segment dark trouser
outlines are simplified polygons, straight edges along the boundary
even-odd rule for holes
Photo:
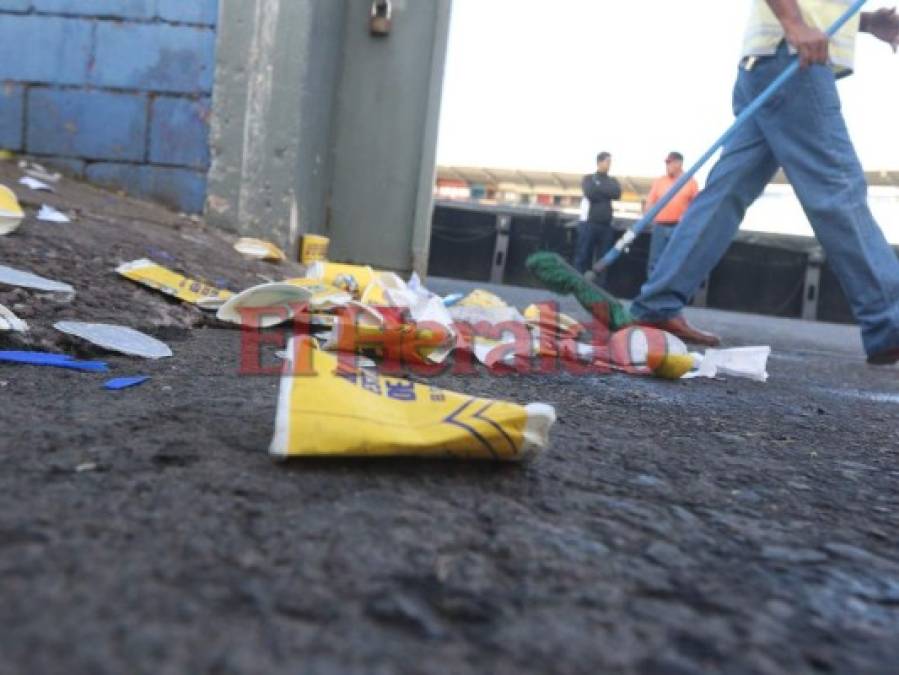
[[[653,225],[647,270],[647,277],[651,276],[658,262],[665,250],[677,224],[675,221],[670,223],[656,223]]]
[[[615,231],[610,223],[595,223],[587,221],[578,222],[575,262],[575,268],[582,274],[588,271],[592,268],[598,247],[600,256],[604,255],[615,243]]]

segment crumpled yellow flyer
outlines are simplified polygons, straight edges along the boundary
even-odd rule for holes
[[[275,432],[269,452],[277,458],[304,457],[380,457],[397,456],[477,460],[518,461],[532,458],[548,446],[550,430],[556,419],[555,409],[545,404],[517,405],[512,403],[477,398],[399,379],[381,376],[376,371],[356,367],[348,360],[317,350],[309,338],[293,338],[288,346],[288,360],[281,383]]]
[[[147,259],[143,259],[121,265],[116,270],[120,275],[188,303],[196,305],[204,309],[216,309],[233,296],[232,292],[195,280],[186,277]]]

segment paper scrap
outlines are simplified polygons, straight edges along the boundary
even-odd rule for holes
[[[269,328],[290,321],[301,310],[307,308],[318,311],[326,311],[337,307],[346,306],[352,302],[352,296],[346,292],[322,282],[311,279],[295,279],[287,281],[264,284],[248,289],[237,295],[232,297],[218,310],[217,319],[242,326],[248,321],[256,328]]]
[[[275,262],[282,262],[286,260],[286,254],[278,247],[274,244],[260,239],[250,238],[241,238],[235,244],[233,248],[246,257],[253,259],[270,261]]]
[[[65,283],[47,279],[31,273],[2,265],[0,265],[0,284],[23,287],[41,291],[74,294],[76,290],[70,285]]]
[[[102,348],[128,355],[151,359],[167,358],[173,356],[171,349],[164,343],[145,334],[128,327],[105,324],[88,323],[71,321],[65,321],[54,324],[54,328],[62,332],[88,341]]]
[[[55,183],[59,182],[61,178],[61,174],[57,172],[52,173],[41,164],[26,161],[22,159],[19,163],[19,167],[28,175],[39,180],[51,183]]]
[[[233,297],[234,293],[186,277],[147,259],[142,259],[123,264],[116,269],[117,273],[131,280],[159,291],[188,303],[212,310],[218,309],[224,302]]]
[[[53,207],[44,204],[37,215],[38,220],[57,223],[68,223],[72,220],[67,216]]]
[[[53,192],[54,190],[50,185],[30,176],[26,176],[20,179],[19,183],[35,191],[42,191]]]
[[[306,277],[310,279],[315,279],[327,284],[338,288],[352,294],[357,298],[361,298],[363,293],[375,279],[376,274],[381,274],[368,266],[342,264],[320,261],[307,266]]]
[[[728,349],[708,349],[704,355],[694,354],[699,365],[697,370],[684,376],[688,378],[700,377],[711,378],[722,376],[730,376],[748,379],[763,383],[768,381],[767,363],[772,351],[770,346],[759,346]]]
[[[0,331],[24,332],[28,332],[28,326],[26,322],[18,318],[13,312],[3,305],[0,305]]]

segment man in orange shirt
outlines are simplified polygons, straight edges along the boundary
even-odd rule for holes
[[[661,257],[675,228],[688,208],[699,192],[698,183],[693,178],[678,194],[660,213],[653,225],[647,275],[651,276],[658,261]],[[656,180],[653,185],[644,207],[644,213],[653,207],[668,191],[683,173],[683,155],[678,152],[671,152],[665,160],[667,171],[666,175]]]

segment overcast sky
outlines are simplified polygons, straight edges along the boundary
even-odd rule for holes
[[[662,172],[662,159],[670,149],[682,150],[691,161],[709,146],[732,121],[730,101],[749,0],[455,0],[438,159],[443,164],[583,172],[592,170],[594,153],[605,148],[615,155],[614,173],[652,175]],[[899,169],[899,59],[887,46],[864,34],[860,37],[856,74],[840,83],[847,120],[866,169]],[[895,4],[871,0],[868,9]]]

